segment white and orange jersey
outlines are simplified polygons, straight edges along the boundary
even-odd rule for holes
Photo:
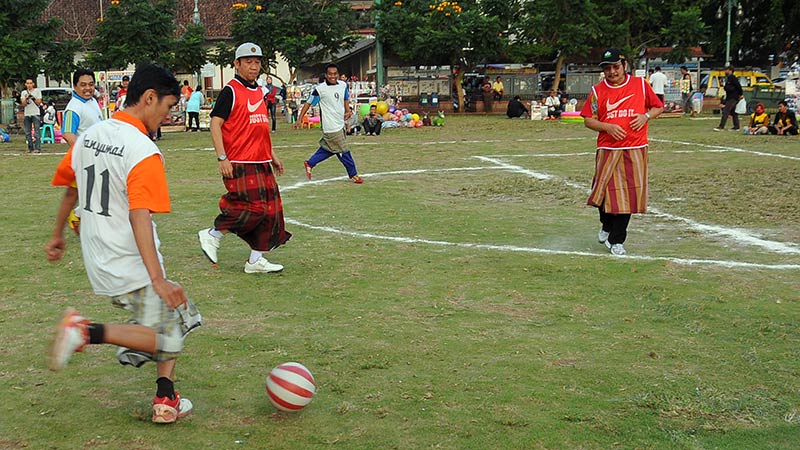
[[[619,85],[611,85],[605,79],[594,86],[581,112],[582,117],[592,117],[606,123],[618,124],[626,131],[626,137],[621,140],[616,140],[607,132],[599,132],[597,140],[597,148],[608,149],[618,149],[641,148],[648,145],[648,124],[635,132],[631,126],[631,121],[639,114],[643,114],[653,107],[663,107],[663,103],[655,94],[650,86],[644,79],[627,75],[625,81]]]
[[[142,122],[124,111],[119,111],[109,120],[96,124],[83,133],[62,161],[53,180],[54,185],[69,186],[74,180],[79,194],[78,210],[81,218],[80,238],[86,271],[94,291],[98,294],[112,296],[123,294],[150,284],[150,279],[138,249],[129,217],[130,210],[147,208],[151,213],[170,212],[170,203],[163,160],[160,150],[150,139]],[[154,223],[153,232],[159,259],[163,266],[163,259],[158,249],[160,244]]]

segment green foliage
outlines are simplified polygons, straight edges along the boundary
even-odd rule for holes
[[[669,63],[683,63],[691,57],[691,52],[688,47],[696,46],[698,42],[702,42],[708,37],[708,29],[702,21],[700,8],[695,7],[691,7],[684,10],[679,10],[673,11],[672,17],[669,26],[661,29],[661,33],[666,42],[671,42],[673,50],[665,56]]]
[[[44,57],[49,49],[57,30],[61,23],[60,19],[54,18],[44,22],[39,18],[49,2],[45,0],[31,0],[21,1],[5,0],[0,3],[0,93],[3,97],[8,94],[8,90],[16,83],[20,83],[27,77],[36,77],[46,66]]]
[[[268,2],[264,0],[258,0],[247,4],[239,3],[233,5],[233,22],[231,26],[231,35],[230,44],[218,43],[217,48],[216,64],[233,67],[233,63],[236,46],[244,42],[252,42],[257,44],[261,47],[264,57],[262,70],[266,71],[276,65],[275,56],[276,48],[273,36],[280,28],[279,18],[269,10]]]
[[[87,58],[88,65],[99,70],[104,69],[124,69],[130,64],[137,64],[141,62],[152,62],[176,70],[196,73],[208,58],[202,46],[204,42],[204,28],[199,25],[189,25],[183,35],[176,37],[175,16],[177,5],[177,0],[125,0],[109,7],[102,22],[98,23],[96,36],[91,45],[92,50]]]
[[[186,27],[185,32],[176,40],[173,60],[171,66],[174,71],[185,73],[197,73],[208,60],[208,53],[205,47],[205,27],[201,24],[191,24]]]
[[[273,34],[276,47],[293,69],[301,65],[312,65],[329,61],[332,54],[349,47],[356,41],[352,28],[355,18],[353,11],[346,2],[330,0],[322,1],[296,0],[269,1],[270,9],[280,21],[279,32]]]
[[[47,54],[46,59],[47,63],[44,68],[44,74],[51,80],[71,84],[72,74],[78,66],[74,61],[76,52],[82,48],[80,41],[74,40],[68,40],[60,42],[52,41],[46,50]]]
[[[261,46],[265,59],[265,72],[276,65],[275,56],[276,52],[281,53],[292,68],[321,63],[329,59],[331,55],[351,45],[355,42],[351,27],[354,22],[354,13],[346,3],[336,0],[280,0],[276,1],[260,1],[234,5],[233,22],[231,29],[231,44],[217,43],[216,63],[225,66],[232,66],[235,46],[243,42],[254,42]]]
[[[480,63],[493,62],[495,57],[502,53],[508,39],[499,17],[488,14],[484,8],[488,6],[496,7],[496,2],[480,2],[476,0],[457,1],[453,2],[445,0],[408,0],[393,2],[389,1],[381,3],[377,8],[379,15],[378,37],[387,48],[406,61],[424,65],[449,65],[467,67]]]

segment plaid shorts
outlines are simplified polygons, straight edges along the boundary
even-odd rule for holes
[[[202,318],[196,306],[192,301],[187,299],[187,304],[171,311],[167,304],[155,292],[151,284],[137,290],[110,298],[113,305],[132,313],[129,323],[141,325],[154,329],[157,334],[156,353],[152,355],[127,349],[121,347],[117,355],[121,363],[139,366],[148,360],[163,361],[177,358],[183,347],[184,336],[202,324]],[[128,360],[124,361],[121,356],[125,356]],[[137,356],[126,355],[131,353]]]

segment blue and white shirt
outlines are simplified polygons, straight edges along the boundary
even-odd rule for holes
[[[85,99],[73,92],[72,97],[66,107],[63,119],[63,132],[78,135],[85,131],[93,125],[102,121],[102,113],[95,98]]]
[[[329,85],[325,82],[317,85],[312,92],[307,101],[311,106],[319,106],[321,111],[321,121],[323,133],[328,133],[339,132],[345,128],[345,122],[344,117],[345,113],[344,104],[350,97],[348,85],[345,81],[338,80],[336,85]]]

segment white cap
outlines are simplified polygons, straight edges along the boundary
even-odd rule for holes
[[[235,59],[237,60],[243,57],[261,57],[263,56],[261,48],[256,44],[251,42],[247,42],[238,46],[235,53]]]

